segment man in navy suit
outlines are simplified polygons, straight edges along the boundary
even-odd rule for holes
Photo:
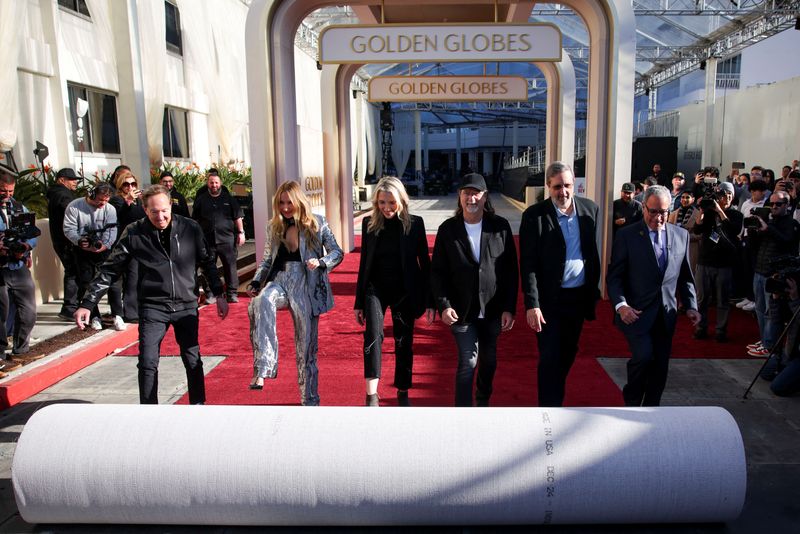
[[[662,186],[651,186],[644,193],[643,223],[627,227],[618,231],[613,244],[611,262],[607,275],[607,290],[612,304],[615,308],[615,324],[623,331],[633,355],[627,366],[628,380],[623,389],[625,406],[658,406],[666,383],[671,348],[677,317],[676,291],[680,294],[687,316],[695,327],[702,318],[697,310],[694,281],[689,262],[689,236],[687,231],[667,222],[671,200],[670,190]]]
[[[578,343],[584,320],[594,320],[596,303],[599,298],[600,262],[596,239],[597,232],[598,206],[591,200],[574,196],[574,175],[570,166],[562,162],[554,162],[547,167],[545,175],[550,197],[528,208],[523,214],[519,232],[520,246],[520,271],[528,325],[536,332],[540,356],[538,368],[538,398],[540,406],[561,406],[564,399],[566,378],[578,352]]]
[[[488,406],[496,367],[497,339],[501,331],[511,330],[514,322],[519,279],[516,250],[511,229],[507,220],[495,214],[488,197],[488,192],[484,178],[475,172],[465,176],[458,192],[458,206],[455,215],[442,223],[437,232],[431,263],[431,291],[443,322],[452,330],[458,349],[458,366],[456,380],[456,406],[471,406],[475,369],[478,369],[476,400],[477,406]]]

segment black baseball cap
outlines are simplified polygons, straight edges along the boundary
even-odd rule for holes
[[[56,179],[64,178],[70,180],[76,180],[80,179],[72,168],[66,167],[59,170],[56,174]]]
[[[464,176],[460,185],[458,189],[472,188],[481,191],[487,191],[488,189],[485,181],[483,176],[477,173],[471,173]]]
[[[629,193],[635,192],[635,188],[634,184],[630,182],[627,182],[622,184],[621,189],[622,192],[631,192]]]

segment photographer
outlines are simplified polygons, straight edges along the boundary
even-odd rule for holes
[[[21,228],[17,217],[29,213],[27,209],[13,198],[16,182],[15,176],[2,172],[0,176],[0,232],[2,236],[0,243],[0,274],[4,283],[0,288],[0,347],[3,351],[3,355],[0,359],[0,371],[8,371],[20,365],[5,358],[4,352],[8,347],[8,334],[6,330],[9,308],[9,300],[13,300],[16,310],[13,333],[13,342],[11,358],[24,361],[29,348],[30,335],[36,320],[35,287],[29,269],[32,264],[30,252],[37,244],[36,236],[40,234],[32,222]],[[31,222],[29,214],[26,221]]]
[[[85,198],[76,199],[67,206],[64,217],[64,234],[76,247],[75,259],[78,276],[78,302],[82,301],[91,281],[95,277],[98,267],[106,258],[116,239],[117,233],[117,219],[116,210],[108,203],[115,189],[107,183],[100,183],[91,190]],[[98,309],[96,305],[92,310],[90,327],[95,330],[102,330],[102,325]],[[115,317],[122,314],[122,309],[111,309]]]
[[[721,183],[713,199],[702,199],[696,214],[696,222],[692,230],[693,234],[702,236],[699,245],[696,285],[698,290],[698,310],[701,315],[701,319],[694,333],[694,339],[707,339],[708,308],[712,298],[716,301],[716,318],[715,339],[718,343],[727,341],[727,327],[733,278],[733,268],[739,258],[739,234],[742,228],[743,215],[732,206],[734,191],[732,183]]]
[[[773,273],[772,261],[780,256],[797,255],[798,245],[798,227],[788,212],[789,195],[783,191],[778,191],[770,197],[771,216],[768,221],[762,216],[755,216],[757,227],[748,228],[748,245],[755,254],[753,286],[755,301],[755,310],[758,320],[762,346],[749,346],[748,355],[760,357],[767,357],[776,340],[781,321],[777,311],[779,308],[766,289],[767,280]],[[744,224],[752,224],[749,220]]]

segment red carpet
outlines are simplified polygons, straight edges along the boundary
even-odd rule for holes
[[[247,313],[248,298],[243,297],[238,304],[233,304],[227,320],[221,321],[210,306],[201,310],[201,354],[227,355],[226,359],[206,375],[208,404],[264,404],[295,405],[299,403],[293,340],[293,327],[288,311],[280,312],[278,321],[280,349],[278,378],[267,382],[263,391],[252,391],[247,388],[252,375],[252,360]],[[355,321],[352,311],[360,250],[356,248],[331,275],[336,308],[320,318],[318,362],[320,398],[323,405],[364,405],[363,358],[362,354],[363,330]],[[621,393],[596,360],[597,356],[626,357],[629,353],[624,337],[612,323],[612,313],[608,300],[598,303],[598,320],[586,323],[581,337],[580,350],[567,382],[566,406],[622,406]],[[418,320],[415,335],[414,386],[409,395],[414,406],[453,406],[456,362],[455,345],[450,331],[439,320],[429,326]],[[536,370],[538,352],[534,333],[526,326],[521,295],[514,329],[499,336],[498,363],[492,399],[493,406],[537,406]],[[746,358],[744,346],[758,338],[755,318],[734,308],[731,314],[728,344],[692,340],[689,321],[681,317],[674,340],[673,358]],[[395,391],[392,385],[394,357],[389,318],[383,358],[383,376],[379,391],[382,405],[396,405]],[[162,345],[161,354],[178,354],[178,348],[170,329]],[[135,345],[121,355],[137,355]],[[433,236],[429,236],[432,249]]]

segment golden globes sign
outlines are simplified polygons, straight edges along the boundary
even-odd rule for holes
[[[451,102],[466,101],[470,102],[483,101],[528,101],[528,84],[526,78],[511,76],[387,76],[370,78],[368,89],[368,100],[374,102]]]
[[[323,64],[358,63],[455,62],[510,61],[560,61],[562,52],[561,34],[558,28],[552,24],[525,23],[521,24],[437,24],[403,25],[386,24],[380,25],[334,25],[326,27],[319,36],[319,62]]]

